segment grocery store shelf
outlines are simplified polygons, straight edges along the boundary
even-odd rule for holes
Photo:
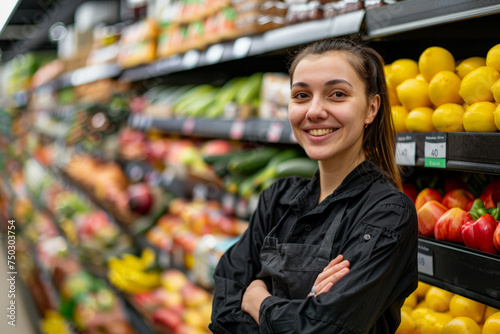
[[[268,120],[250,119],[244,120],[210,119],[179,118],[165,119],[159,119],[137,114],[129,116],[129,125],[135,129],[145,131],[151,129],[155,129],[166,133],[211,138],[215,138],[239,140],[245,140],[257,142],[295,144],[297,143],[291,129],[288,120]]]
[[[496,0],[466,0],[446,1],[420,0],[418,1],[408,1],[398,2],[388,6],[384,6],[367,11],[365,19],[365,33],[368,38],[380,37],[404,32],[408,31],[466,19],[476,18],[486,15],[495,14],[500,12],[500,1]]]
[[[442,288],[496,308],[500,308],[500,256],[492,255],[462,246],[432,239],[424,237],[419,237],[418,253],[419,269],[419,279],[424,282]]]

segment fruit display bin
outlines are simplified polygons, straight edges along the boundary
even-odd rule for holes
[[[456,293],[500,309],[500,256],[492,255],[462,246],[432,239],[420,236],[418,244],[418,255],[419,279],[427,283]]]

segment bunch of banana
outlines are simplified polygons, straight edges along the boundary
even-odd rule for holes
[[[130,254],[124,254],[121,259],[114,257],[110,258],[108,262],[109,271],[108,272],[108,279],[116,288],[126,293],[136,293],[147,292],[161,285],[161,273],[157,270],[149,270],[155,263],[155,254],[152,249],[146,248],[142,252],[140,257]]]

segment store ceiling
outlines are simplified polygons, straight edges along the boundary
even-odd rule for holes
[[[19,0],[17,6],[4,27],[0,27],[1,34],[0,35],[1,62],[8,61],[18,54],[22,54],[34,50],[39,50],[56,49],[56,45],[50,41],[48,34],[50,27],[57,22],[61,22],[65,24],[70,24],[74,22],[74,12],[79,5],[90,0]],[[15,3],[17,0],[0,0],[3,1]]]

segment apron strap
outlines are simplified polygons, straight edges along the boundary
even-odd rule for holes
[[[333,221],[330,225],[321,244],[320,249],[318,253],[318,257],[321,257],[329,260],[331,253],[331,248],[336,234],[345,212],[349,201],[345,199],[345,203],[341,207],[339,211],[336,215]]]

